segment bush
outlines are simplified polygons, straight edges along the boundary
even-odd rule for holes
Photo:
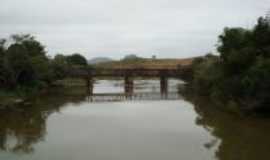
[[[15,92],[20,92],[17,90],[22,90],[22,94],[26,90],[31,89],[29,90],[39,89],[43,87],[47,86],[53,81],[67,77],[66,72],[68,69],[68,67],[76,66],[80,66],[87,67],[87,62],[86,58],[79,54],[74,54],[70,56],[57,55],[54,59],[50,59],[46,54],[45,47],[31,35],[25,34],[27,35],[12,35],[11,38],[12,42],[6,43],[6,39],[0,40],[0,84],[1,90],[12,90]]]
[[[259,18],[258,23],[254,28],[250,30],[241,28],[225,28],[224,33],[219,36],[219,44],[217,49],[220,53],[220,57],[208,56],[198,59],[193,62],[193,74],[194,72],[193,85],[195,90],[198,94],[205,95],[212,97],[213,99],[220,100],[230,108],[238,106],[238,108],[242,110],[261,111],[270,111],[270,37],[270,22],[265,18]]]

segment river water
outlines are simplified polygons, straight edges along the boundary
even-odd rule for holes
[[[217,110],[206,101],[200,101],[177,94],[177,87],[183,81],[169,80],[169,92],[166,98],[159,95],[159,80],[136,80],[135,85],[135,96],[131,98],[124,98],[119,94],[123,92],[123,81],[111,81],[99,80],[95,86],[94,91],[98,96],[89,97],[82,92],[83,88],[77,87],[70,89],[54,89],[47,94],[33,100],[32,105],[21,108],[0,110],[0,160],[183,160],[249,160],[270,159],[269,153],[270,143],[270,120],[266,118],[247,118],[236,116]]]

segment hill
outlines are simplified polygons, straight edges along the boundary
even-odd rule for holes
[[[88,64],[97,64],[102,63],[109,62],[113,61],[113,59],[106,57],[98,57],[88,60]]]

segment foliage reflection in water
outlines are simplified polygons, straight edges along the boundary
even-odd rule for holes
[[[228,160],[232,159],[245,160],[265,159],[269,158],[268,151],[270,144],[270,124],[268,119],[250,118],[239,117],[222,112],[211,106],[210,102],[187,96],[185,101],[181,95],[174,99],[153,100],[149,99],[131,101],[127,100],[114,102],[107,101],[102,103],[93,102],[89,103],[83,88],[76,87],[71,89],[55,89],[46,95],[32,101],[34,105],[22,108],[10,109],[2,109],[0,112],[1,117],[0,122],[0,159],[9,160],[21,159],[23,160],[36,159],[40,160],[55,159],[63,160],[82,159],[113,159],[117,160],[126,159],[132,160],[139,159],[155,160],[172,159],[207,159]],[[137,89],[136,93],[154,92],[158,91],[158,85],[157,81],[137,82],[141,89]],[[96,92],[101,94],[104,90],[111,91],[118,88],[121,93],[121,83],[115,86],[116,82],[101,81],[96,87]],[[170,87],[171,94],[175,94],[176,83]]]
[[[215,152],[215,155],[218,160],[233,160],[231,159],[244,160],[269,159],[269,155],[270,137],[268,136],[270,133],[270,119],[263,117],[243,117],[222,111],[215,106],[204,99],[200,98],[196,98],[196,100],[192,100],[195,110],[198,115],[196,119],[196,124],[206,129],[209,133],[215,137],[215,139],[209,143],[205,145],[206,148],[210,148],[216,144],[218,144],[218,147]]]

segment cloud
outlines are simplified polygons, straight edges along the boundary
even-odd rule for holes
[[[0,36],[7,36],[14,33],[29,33],[33,34],[47,46],[48,53],[52,55],[59,53],[69,54],[75,52],[80,52],[89,58],[99,56],[106,56],[119,58],[126,54],[134,53],[143,56],[150,57],[153,53],[161,57],[185,57],[201,55],[214,50],[214,46],[217,41],[217,37],[225,26],[234,26],[251,27],[256,21],[257,17],[264,15],[268,8],[270,0],[262,0],[258,1],[254,0],[239,1],[231,0],[207,0],[203,1],[191,0],[88,0],[27,0],[23,1],[19,0],[2,0],[0,8]]]

